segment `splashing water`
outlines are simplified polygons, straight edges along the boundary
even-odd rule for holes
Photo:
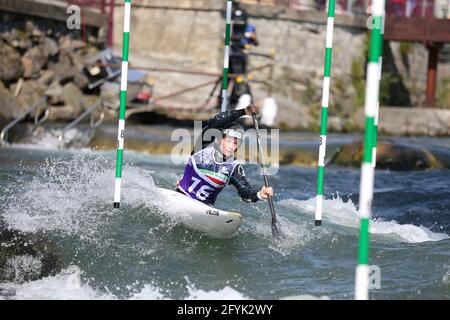
[[[111,223],[111,219],[121,211],[112,209],[112,199],[114,178],[114,173],[110,159],[99,157],[92,159],[89,152],[84,151],[66,160],[62,159],[46,158],[44,163],[40,166],[30,182],[23,182],[20,187],[21,192],[17,192],[4,201],[4,218],[8,225],[25,232],[50,231],[59,231],[69,235],[76,235],[85,240],[89,241],[98,237],[104,227]],[[141,206],[151,208],[161,203],[156,192],[156,187],[150,174],[134,167],[125,166],[127,173],[122,184],[124,189],[123,205],[135,207]]]
[[[311,189],[313,170],[280,166],[280,173],[285,179],[272,179],[275,190],[285,189],[284,200],[276,200],[275,205],[282,232],[286,235],[281,241],[274,240],[271,235],[270,214],[266,201],[249,204],[241,201],[231,186],[222,192],[217,207],[241,213],[245,219],[236,237],[225,240],[212,239],[200,233],[184,228],[164,214],[165,200],[159,195],[157,186],[171,188],[183,169],[169,164],[168,158],[127,153],[127,160],[139,162],[139,169],[129,162],[124,165],[121,209],[112,209],[114,181],[114,154],[105,152],[51,153],[26,149],[0,156],[0,215],[10,227],[33,233],[44,232],[54,244],[65,269],[58,274],[40,280],[21,283],[19,278],[13,283],[2,283],[0,287],[16,291],[15,299],[252,299],[283,298],[287,299],[342,298],[352,297],[358,238],[359,219],[356,204],[338,197],[324,201],[324,222],[321,228],[314,228],[315,198],[305,190]],[[378,208],[382,216],[371,221],[371,262],[381,266],[383,278],[381,297],[404,298],[403,286],[419,286],[423,289],[408,297],[440,297],[450,294],[448,283],[448,234],[429,227],[434,220],[427,220],[427,227],[406,219],[401,224]],[[9,261],[8,268],[12,270],[38,270],[41,261],[17,257]],[[447,211],[445,203],[439,207],[429,208],[438,226],[446,223],[439,215]],[[80,280],[74,279],[69,265],[78,265],[83,271]],[[253,185],[258,186],[262,181],[251,169],[246,172]],[[386,187],[394,181],[402,181],[405,177],[393,172]],[[302,194],[298,190],[298,179],[292,176],[301,176],[306,185]],[[341,173],[336,169],[336,181],[348,176],[348,171]],[[415,203],[417,208],[430,207],[427,203]],[[19,167],[13,160],[27,158]],[[397,267],[400,260],[404,267],[400,274]],[[409,273],[422,274],[421,278],[411,277]],[[399,186],[393,186],[397,192],[406,192]],[[2,156],[13,159],[1,163]],[[393,280],[397,285],[388,286]],[[401,213],[403,209],[393,208]],[[442,285],[436,287],[436,280]]]
[[[387,235],[404,242],[415,243],[430,241],[438,241],[450,238],[446,233],[436,233],[422,226],[417,226],[409,224],[401,225],[394,221],[383,221],[383,219],[372,219],[370,226],[370,233],[380,235]],[[345,202],[339,197],[324,200],[324,222],[355,229],[359,228],[359,218],[357,208],[350,200]],[[280,202],[280,205],[302,210],[310,216],[315,213],[315,199],[309,199],[304,201],[293,199],[288,199]]]

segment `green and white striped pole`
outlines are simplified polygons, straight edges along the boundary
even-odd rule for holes
[[[361,173],[359,205],[360,225],[360,234],[358,254],[358,264],[356,269],[355,284],[355,299],[360,300],[367,300],[369,296],[369,266],[368,262],[369,250],[369,221],[371,217],[371,209],[373,197],[374,177],[374,169],[372,161],[373,146],[375,130],[375,121],[377,110],[377,106],[379,95],[380,75],[379,59],[381,52],[381,37],[385,0],[373,0],[372,9],[372,27],[368,59],[365,95],[365,129],[364,148]]]
[[[324,72],[322,99],[322,106],[321,121],[320,136],[319,157],[318,161],[317,182],[316,213],[315,211],[315,226],[321,226],[323,204],[324,175],[325,163],[326,146],[327,130],[327,117],[329,100],[330,84],[330,73],[331,67],[332,47],[334,23],[335,0],[329,0],[328,9],[326,42]]]
[[[129,42],[130,38],[130,28],[131,0],[124,0],[124,25],[123,40],[122,61],[121,76],[120,99],[120,104],[118,128],[116,168],[114,199],[114,208],[120,208],[121,190],[122,169],[123,161],[123,153],[124,141],[125,123],[126,101],[127,93],[128,71]]]
[[[374,136],[372,152],[372,164],[375,169],[376,166],[376,161],[378,132],[379,110],[379,104],[380,106],[379,100],[380,98],[378,93],[378,98],[377,107],[374,126],[375,126],[374,132]],[[379,67],[379,79],[381,82],[382,72],[382,57],[383,53],[384,35],[385,15],[385,11],[383,11],[383,16],[381,24],[380,45]]]
[[[228,85],[229,59],[230,50],[231,28],[232,6],[232,0],[228,0],[226,10],[226,30],[225,34],[224,55],[224,61],[223,74],[222,89],[221,112],[223,112],[227,110],[228,103],[227,99]]]

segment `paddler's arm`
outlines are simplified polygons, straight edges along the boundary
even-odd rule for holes
[[[239,195],[244,201],[249,202],[255,202],[259,200],[263,200],[264,199],[258,190],[253,189],[250,185],[246,179],[244,169],[239,163],[235,168],[230,178],[229,184],[233,185],[237,190]]]
[[[246,115],[246,109],[241,109],[239,110],[231,110],[222,112],[209,119],[206,124],[202,129],[204,131],[208,129],[215,129],[222,130],[227,128],[231,126],[234,121],[235,121],[242,116]]]
[[[223,130],[232,126],[233,122],[240,118],[241,116],[248,115],[252,115],[252,112],[258,114],[258,107],[253,105],[248,105],[245,109],[233,110],[225,111],[218,114],[208,120],[206,124],[202,129],[202,134],[201,136],[202,138],[207,130],[212,129]],[[201,149],[202,149],[209,145],[213,140],[208,141],[201,140]],[[192,150],[191,156],[195,151],[195,147],[199,148],[200,139],[196,142],[193,152]]]

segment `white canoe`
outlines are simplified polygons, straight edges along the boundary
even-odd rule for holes
[[[239,213],[224,211],[207,205],[178,192],[162,188],[158,188],[159,193],[166,198],[167,201],[164,210],[168,215],[176,221],[181,223],[187,227],[205,233],[210,236],[216,238],[229,238],[235,235],[242,222],[242,217]]]

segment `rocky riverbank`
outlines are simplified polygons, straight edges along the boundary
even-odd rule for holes
[[[90,80],[82,71],[85,64],[85,59],[98,52],[98,48],[101,44],[96,42],[93,37],[88,44],[71,35],[62,33],[53,24],[35,24],[30,20],[26,20],[20,25],[4,30],[0,34],[0,117],[5,121],[13,118],[28,110],[32,105],[43,97],[47,97],[50,108],[50,119],[67,121],[76,118],[89,104],[89,99],[96,99],[95,95],[83,91]]]
[[[387,169],[395,171],[427,170],[434,169],[442,169],[446,167],[446,165],[427,149],[399,144],[388,140],[383,140],[378,142],[377,149],[377,169]],[[360,167],[361,165],[363,153],[363,144],[361,140],[356,142],[344,145],[338,150],[329,163],[343,166],[356,167]]]
[[[434,149],[423,144],[418,145],[385,138],[379,140],[377,151],[377,169],[383,170],[402,171],[429,170],[450,168],[450,152],[445,149]],[[300,133],[297,135],[281,132],[278,151],[272,152],[271,142],[267,144],[265,157],[268,162],[283,165],[289,165],[309,167],[316,167],[318,146],[310,140],[315,140],[316,135]],[[156,155],[169,155],[179,148],[179,140],[170,138],[173,131],[170,127],[157,127],[134,126],[129,129],[124,149]],[[353,142],[348,143],[338,142],[343,140],[332,137],[328,140],[327,156],[329,157],[328,164],[349,167],[359,168],[361,164],[363,149],[362,141],[358,137],[352,138]],[[97,130],[88,147],[102,150],[114,150],[116,146],[116,128],[110,126]],[[249,159],[248,151],[246,146],[245,160]]]
[[[26,17],[17,18],[0,13],[4,26],[0,30],[0,127],[30,108],[39,99],[46,97],[50,108],[49,121],[67,122],[76,118],[87,108],[99,99],[99,92],[86,90],[89,80],[83,70],[87,59],[98,52],[105,44],[97,38],[89,35],[87,44],[79,39],[79,35],[68,32],[63,24]],[[276,55],[271,94],[278,104],[278,112],[274,126],[283,130],[318,131],[320,120],[323,57],[322,56],[325,25],[302,22],[301,13],[296,12],[290,21],[274,16],[268,19],[269,10],[263,14],[248,7],[252,15],[252,22],[258,26],[261,44],[257,51],[268,52],[275,46]],[[220,5],[216,0],[209,11],[198,12],[187,4],[181,8],[152,8],[136,7],[133,22],[137,34],[148,34],[152,41],[138,41],[134,38],[131,63],[142,66],[200,70],[219,73],[217,62],[223,53],[220,47],[221,29]],[[338,24],[335,31],[336,44],[328,119],[328,132],[360,132],[364,130],[363,105],[365,51],[367,43],[364,29],[360,26],[344,27]],[[382,107],[380,111],[380,132],[389,135],[415,135],[450,136],[450,109],[406,108]],[[414,93],[409,82],[423,84],[423,79],[413,79],[400,68],[400,64],[421,65],[427,54],[420,45],[401,46],[392,44],[387,46],[381,95],[382,102],[399,103],[396,85],[403,78],[413,98],[409,99],[414,104],[421,104],[421,89]],[[144,119],[152,124],[170,122],[174,119],[189,121],[207,119],[219,110],[189,110],[205,101],[211,90],[212,85],[174,97],[154,106],[153,112],[137,114],[134,120],[139,124]],[[151,76],[155,82],[155,97],[161,97],[205,81],[202,76],[181,74],[151,72]],[[188,39],[168,36],[166,28],[159,33],[154,28],[162,27],[166,20],[161,20],[161,12],[170,17],[192,16],[192,21],[178,20],[170,29],[176,31],[192,25],[193,37]],[[267,76],[266,72],[252,74],[256,81],[251,82],[254,101],[261,104],[267,96],[267,84],[258,83]],[[107,109],[106,121],[116,122],[117,110]],[[250,67],[255,67],[268,62],[252,56],[250,60]],[[212,26],[212,30],[193,26],[200,20]],[[354,48],[349,56],[344,45],[351,41]],[[289,35],[289,45],[280,40],[280,34]],[[441,71],[445,74],[449,64],[442,62]],[[118,22],[122,13],[120,7],[116,13]],[[119,53],[121,40],[117,39],[116,48]],[[149,26],[147,16],[154,23]],[[214,33],[207,37],[205,31]],[[416,77],[416,72],[411,72],[411,77]],[[308,46],[303,46],[308,38]],[[291,155],[285,159],[296,158]]]

